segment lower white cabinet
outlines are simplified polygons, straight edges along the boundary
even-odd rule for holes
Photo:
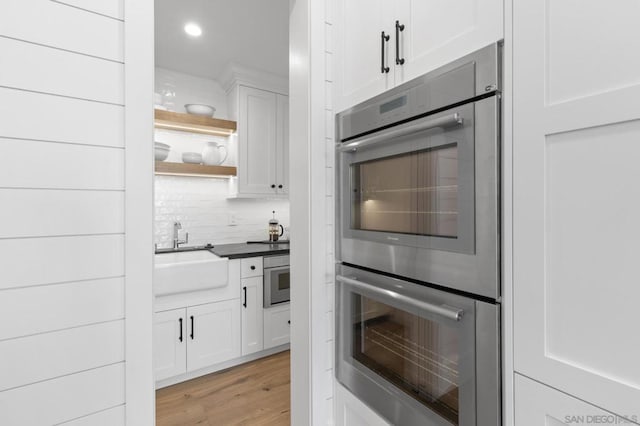
[[[229,360],[240,356],[240,338],[239,307],[236,299],[155,313],[154,338],[155,376],[156,381],[175,376]]]
[[[385,420],[371,409],[340,384],[336,384],[334,397],[335,401],[335,422],[336,426],[390,426]]]
[[[559,391],[520,375],[516,373],[515,386],[515,426],[528,426],[551,425],[555,426],[566,425],[572,425],[579,426],[595,424],[632,424],[629,420],[637,423],[640,419],[640,409],[635,413],[623,413],[629,419],[624,419]]]
[[[241,280],[241,294],[242,312],[241,316],[242,340],[242,348],[241,352],[243,356],[263,350],[263,276],[256,276],[258,277],[245,278]]]
[[[290,306],[288,303],[283,305],[271,307],[264,310],[264,349],[267,349],[285,344],[290,343]]]

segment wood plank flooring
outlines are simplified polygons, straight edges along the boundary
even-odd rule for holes
[[[273,426],[290,424],[290,352],[286,351],[256,361],[158,390],[156,394],[156,426],[179,426],[202,425],[208,426],[246,425]]]

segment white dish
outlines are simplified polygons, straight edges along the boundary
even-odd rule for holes
[[[169,149],[165,149],[157,147],[156,147],[154,151],[154,156],[156,161],[163,161],[167,159],[170,151]]]
[[[163,149],[170,150],[171,146],[167,144],[161,143],[156,141],[155,143],[154,141],[154,146],[157,148]]]
[[[184,163],[195,164],[201,164],[202,162],[202,154],[194,152],[184,152],[182,155],[182,160]]]
[[[212,106],[200,104],[187,104],[183,107],[185,107],[186,111],[190,114],[209,117],[213,117],[216,109]]]

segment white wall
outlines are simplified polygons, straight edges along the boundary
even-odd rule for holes
[[[172,243],[174,221],[180,221],[183,228],[180,238],[184,238],[184,232],[189,232],[189,245],[220,244],[245,242],[251,240],[268,240],[267,226],[273,210],[283,226],[289,227],[289,201],[273,199],[227,199],[229,184],[227,179],[169,176],[156,176],[155,185],[155,240],[159,247],[170,247]],[[235,225],[230,224],[233,218]]]
[[[79,7],[43,0],[5,0],[0,18],[0,114],[3,118],[0,128],[0,195],[2,208],[0,232],[0,391],[0,416],[2,424],[23,425],[62,424],[79,419],[75,424],[124,425],[125,417],[125,182],[124,0],[96,2],[69,2]]]
[[[228,117],[227,104],[225,91],[216,80],[203,78],[164,68],[156,67],[155,72],[155,89],[156,93],[163,93],[163,89],[171,85],[175,88],[174,107],[170,109],[176,112],[185,112],[184,105],[189,103],[204,104],[212,106],[217,109],[213,117],[227,119]]]

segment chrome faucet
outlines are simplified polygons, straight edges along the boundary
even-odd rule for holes
[[[173,249],[178,249],[181,244],[187,244],[188,242],[188,233],[186,233],[186,235],[185,240],[180,240],[179,237],[179,230],[183,228],[180,222],[176,221],[173,225]]]

